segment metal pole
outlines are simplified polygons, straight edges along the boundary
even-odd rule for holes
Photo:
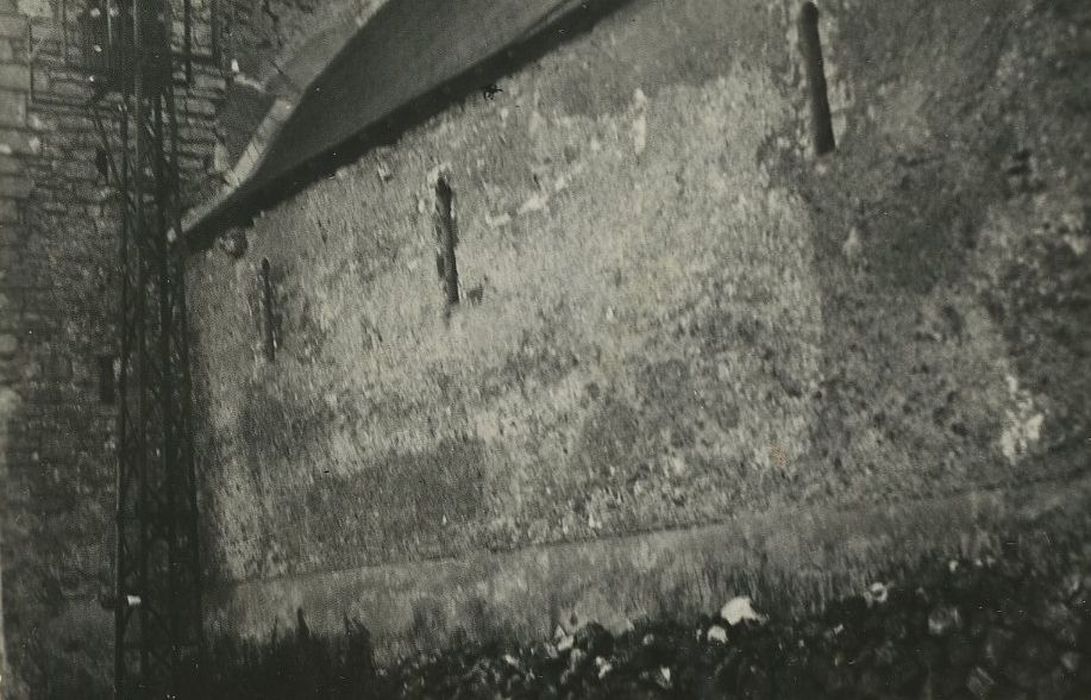
[[[116,49],[121,59],[115,88],[121,90],[120,131],[120,174],[114,169],[123,202],[118,262],[121,272],[119,329],[121,367],[117,473],[115,593],[115,693],[122,698],[175,696],[183,684],[183,663],[203,653],[196,501],[192,443],[183,266],[169,240],[169,229],[180,230],[181,210],[177,120],[170,35],[160,23],[165,0],[125,0]],[[104,130],[100,131],[105,149],[112,148]]]

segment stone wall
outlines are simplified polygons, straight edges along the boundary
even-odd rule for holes
[[[3,620],[8,661],[26,689],[60,695],[110,687],[112,672],[112,614],[101,609],[97,597],[112,590],[114,477],[116,409],[102,385],[113,381],[111,366],[117,354],[116,327],[118,201],[114,183],[107,178],[101,141],[84,103],[92,96],[85,74],[62,59],[63,35],[47,10],[32,16],[11,10],[0,16],[0,223],[3,227],[0,304],[0,466],[2,506]],[[206,196],[210,186],[205,180],[215,138],[213,117],[224,86],[217,67],[198,63],[192,89],[178,94],[183,114],[181,160],[188,173],[190,200]],[[196,28],[197,52],[208,55],[207,16]],[[108,97],[99,110],[108,133],[118,133]],[[19,696],[5,674],[5,690]]]
[[[895,504],[991,489],[1009,490],[1086,472],[1091,406],[1086,364],[1091,341],[1087,156],[1069,148],[1088,136],[1085,48],[1091,20],[1082,4],[997,0],[983,17],[973,5],[930,2],[822,3],[820,23],[837,151],[825,158],[812,156],[796,3],[639,0],[501,82],[495,95],[472,94],[435,119],[268,211],[254,225],[245,257],[234,259],[215,248],[193,263],[189,280],[197,363],[208,565],[221,584],[306,586],[323,572],[382,567],[743,519],[773,509]],[[462,304],[448,309],[436,266],[435,185],[441,175],[454,189]],[[275,361],[264,354],[262,260],[271,268]]]
[[[222,5],[223,44],[227,60],[235,59],[239,72],[263,84],[274,84],[281,80],[296,82],[295,88],[297,92],[306,87],[306,83],[295,81],[291,71],[292,56],[305,52],[307,47],[336,24],[349,32],[363,22],[384,0],[265,0],[258,2],[243,0],[225,0]]]
[[[228,68],[228,84],[224,108],[218,116],[224,140],[217,152],[218,170],[224,171],[225,189],[233,188],[246,178],[264,155],[265,148],[285,117],[300,99],[310,84],[385,0],[340,0],[318,3],[301,0],[269,0],[259,3],[232,1],[221,4],[223,64]]]

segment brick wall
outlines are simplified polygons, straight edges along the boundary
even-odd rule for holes
[[[61,693],[73,682],[82,688],[106,687],[112,666],[112,616],[96,602],[112,585],[112,522],[116,407],[101,390],[116,352],[116,316],[118,197],[102,166],[106,152],[85,103],[93,95],[84,74],[66,64],[61,55],[66,45],[56,20],[10,13],[0,16],[0,221],[3,225],[0,294],[0,463],[3,470],[3,614],[8,660],[16,677],[33,689]],[[192,88],[179,94],[178,105],[183,110],[181,162],[188,173],[186,189],[192,202],[210,189],[204,178],[216,138],[213,122],[224,84],[217,67],[198,62]],[[117,134],[110,97],[100,109],[106,133]],[[199,52],[208,53],[207,17],[194,32]]]
[[[302,45],[323,26],[338,20],[352,24],[351,16],[377,4],[374,0],[271,0],[256,2],[245,0],[224,0],[222,24],[224,35],[224,50],[228,59],[236,59],[242,73],[263,81],[275,74],[278,64],[282,68],[286,56]]]
[[[359,28],[384,4],[386,0],[333,0],[317,5],[306,0],[270,0],[260,3],[226,0],[223,5],[221,24],[223,64],[232,69],[224,110],[219,117],[224,133],[224,147],[220,153],[223,167],[235,166],[224,178],[232,187],[247,176],[254,162],[261,154],[270,134],[279,128],[283,119],[307,87]]]
[[[23,522],[12,517],[10,512],[19,497],[14,491],[18,481],[10,477],[12,433],[21,432],[14,424],[19,415],[22,392],[18,390],[21,359],[20,346],[22,285],[16,270],[23,261],[19,244],[24,235],[23,219],[26,199],[31,182],[22,158],[30,148],[27,128],[27,101],[30,79],[29,70],[25,63],[15,62],[16,48],[26,40],[28,23],[21,15],[0,15],[0,91],[0,128],[3,136],[0,142],[0,232],[0,370],[0,480],[3,485],[0,494],[4,499],[0,513],[0,565],[5,586],[0,590],[0,632],[6,638],[0,642],[5,657],[0,659],[0,671],[5,679],[0,691],[6,694],[16,692],[7,657],[7,630],[18,628],[18,614],[9,603],[9,594],[17,589],[13,584],[13,572],[19,568],[14,548],[25,546],[25,534],[17,533]]]

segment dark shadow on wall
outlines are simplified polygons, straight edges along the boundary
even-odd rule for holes
[[[814,398],[824,406],[811,431],[815,460],[834,465],[836,476],[815,490],[833,496],[852,491],[852,484],[868,483],[886,455],[907,455],[932,492],[950,492],[952,488],[1002,486],[1081,473],[1077,447],[1091,417],[1083,386],[1079,340],[1086,337],[1086,317],[1055,302],[1087,287],[1073,271],[1075,256],[1058,241],[990,222],[990,212],[1016,222],[1036,209],[1033,200],[1043,196],[1034,161],[1065,164],[1065,150],[1051,146],[1086,130],[1086,117],[1064,99],[1085,83],[1044,65],[1034,79],[1002,81],[1004,61],[1030,66],[1027,47],[1063,36],[1052,8],[1039,14],[1039,36],[1019,35],[1012,3],[998,3],[985,25],[971,6],[934,5],[918,1],[905,3],[900,16],[880,15],[879,8],[823,9],[838,18],[837,65],[853,86],[855,102],[845,109],[846,133],[819,175],[809,162],[784,159],[778,172],[779,185],[799,190],[816,228],[814,268],[820,291],[824,323],[822,381]],[[1008,354],[1023,385],[1063,407],[1038,446],[1043,453],[1012,471],[996,445],[1002,426],[995,410],[983,407],[983,382],[1004,382],[975,369],[975,352],[995,340],[970,325],[983,309],[1007,341],[987,351]],[[997,254],[978,251],[989,228],[992,238],[1004,236],[1018,253],[1002,263]],[[898,48],[881,61],[887,39],[873,31],[886,22],[902,27]],[[933,96],[910,109],[917,86],[928,88]],[[990,280],[980,269],[1002,264],[1004,277]],[[878,89],[897,77],[900,92],[884,96]],[[1049,340],[1021,344],[1012,338],[1037,336]],[[881,487],[892,491],[902,486],[893,480]],[[1071,178],[1081,170],[1067,161]],[[911,480],[908,468],[894,479]],[[877,450],[863,446],[874,438]]]
[[[98,369],[113,371],[112,355],[106,364],[66,329],[86,329],[87,292],[65,277],[72,261],[62,256],[43,265],[49,243],[48,232],[66,229],[68,220],[36,211],[34,200],[19,223],[10,224],[14,244],[0,289],[11,301],[11,328],[21,337],[18,347],[2,369],[11,371],[0,386],[19,395],[3,429],[0,489],[0,543],[3,547],[3,629],[7,668],[13,675],[0,688],[17,698],[23,689],[34,697],[109,697],[106,675],[111,654],[109,615],[101,610],[95,597],[109,586],[111,561],[102,555],[112,550],[101,542],[110,537],[108,507],[112,470],[95,449],[104,442],[100,429],[103,414],[113,410],[94,378]],[[77,372],[87,373],[83,383]]]
[[[936,343],[922,340],[918,319],[937,288],[953,284],[966,275],[993,189],[988,160],[994,144],[990,135],[965,131],[956,136],[964,144],[954,156],[937,138],[915,143],[908,133],[885,133],[866,116],[867,104],[880,101],[875,91],[886,76],[866,58],[879,44],[869,29],[883,20],[864,11],[838,13],[841,41],[836,47],[843,70],[849,71],[858,101],[845,111],[846,133],[837,151],[828,158],[828,173],[817,176],[808,162],[790,166],[785,186],[797,188],[808,203],[816,234],[814,266],[824,322],[821,382],[814,397],[823,406],[810,432],[815,451],[812,458],[834,467],[820,491],[835,498],[858,491],[886,454],[914,454],[917,470],[931,474],[931,491],[960,486],[938,456],[956,449],[965,450],[964,463],[981,462],[991,431],[972,429],[963,437],[934,422],[933,414],[958,408],[948,393],[960,383],[950,372],[962,366],[957,357],[936,351]],[[923,21],[905,27],[902,51],[888,59],[887,71],[901,68],[911,81],[923,79],[912,53],[930,51],[931,34]],[[938,121],[973,99],[969,88],[965,94],[945,94],[945,107],[926,116]],[[966,73],[984,75],[1000,53],[993,47]],[[954,323],[943,331],[955,345]],[[863,447],[867,435],[874,435],[875,446]],[[815,147],[818,151],[823,140],[815,133]],[[894,479],[913,480],[894,471]]]
[[[230,206],[222,206],[191,231],[187,242],[189,251],[206,251],[220,231],[230,225],[247,225],[258,211],[270,208],[305,189],[318,180],[331,175],[339,168],[352,163],[374,148],[396,143],[403,134],[469,98],[487,99],[481,96],[483,88],[541,58],[557,47],[587,33],[601,20],[633,0],[602,0],[593,4],[586,3],[534,30],[534,36],[523,43],[509,46],[481,62],[469,67],[452,79],[399,107],[377,123],[361,125],[361,131],[351,138],[267,181],[249,181],[231,196]]]
[[[212,641],[202,664],[188,665],[189,676],[183,679],[178,698],[238,698],[291,699],[308,697],[364,700],[390,697],[389,690],[383,692],[376,670],[369,630],[358,621],[345,618],[343,632],[334,636],[319,635],[311,632],[300,607],[295,628],[282,631],[274,627],[268,639],[253,640],[222,637]]]

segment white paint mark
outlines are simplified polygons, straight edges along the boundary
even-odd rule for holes
[[[527,213],[545,210],[548,206],[549,198],[548,194],[543,192],[539,192],[527,199],[519,208],[517,214],[522,215]]]
[[[639,155],[645,150],[647,142],[647,123],[646,110],[648,102],[648,98],[640,87],[634,91],[634,107],[637,114],[631,128],[635,154]]]
[[[1014,403],[1014,408],[1006,410],[1007,424],[999,439],[1001,450],[1010,463],[1014,464],[1034,446],[1041,438],[1041,428],[1044,421],[1044,415],[1036,409],[1032,395],[1019,387],[1018,381],[1013,375],[1006,375],[1009,393]]]
[[[1082,256],[1086,253],[1089,247],[1089,238],[1085,236],[1077,236],[1073,234],[1067,234],[1063,236],[1064,242],[1071,248],[1075,255]]]
[[[380,159],[377,163],[376,168],[377,176],[381,182],[389,182],[393,177],[393,173],[389,165],[385,161]]]
[[[847,238],[842,247],[842,251],[846,258],[850,260],[855,260],[859,255],[862,249],[862,245],[857,227],[852,227]]]
[[[507,213],[503,213],[495,217],[490,214],[486,214],[485,220],[487,225],[491,228],[497,228],[508,224],[512,221],[512,217]]]
[[[244,85],[260,92],[264,93],[265,91],[264,87],[260,81],[252,77],[242,73],[238,69],[237,61],[232,66],[234,73],[233,79],[237,84]]]
[[[646,116],[642,113],[635,118],[632,127],[632,134],[635,154],[639,155],[645,150],[647,141],[647,125]]]

